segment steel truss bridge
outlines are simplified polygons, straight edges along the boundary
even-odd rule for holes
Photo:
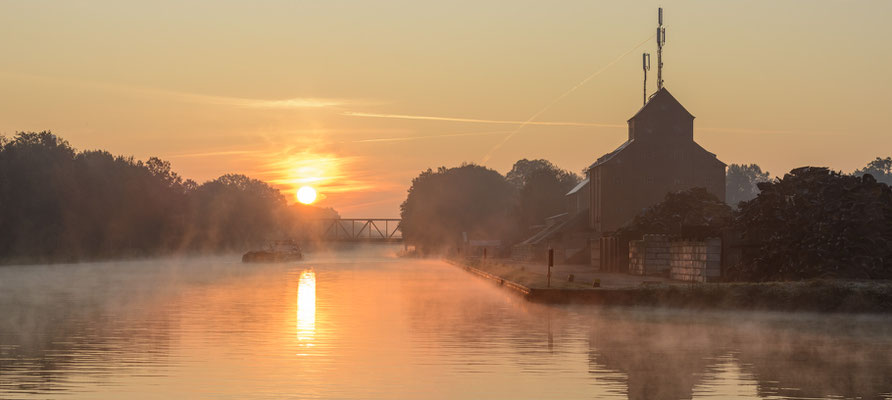
[[[328,241],[346,241],[395,242],[400,242],[403,240],[402,233],[400,226],[401,219],[375,218],[362,219],[319,219],[319,236],[321,240]]]

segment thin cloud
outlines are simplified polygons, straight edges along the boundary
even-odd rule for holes
[[[257,99],[245,98],[216,96],[198,95],[183,93],[175,93],[186,99],[204,103],[250,108],[277,109],[323,108],[334,107],[347,105],[352,103],[342,99],[336,99],[314,98],[310,97],[304,98],[299,97],[295,98],[276,100]]]
[[[251,108],[274,109],[327,108],[361,104],[372,104],[368,101],[356,101],[341,99],[314,97],[298,97],[282,99],[258,99],[200,94],[128,84],[51,76],[16,73],[5,71],[0,71],[0,76],[5,76],[35,80],[51,83],[90,88],[120,93],[131,94],[135,93],[147,97],[158,97],[193,103]]]
[[[167,158],[181,158],[204,157],[225,156],[254,154],[259,152],[248,150],[232,150],[230,151],[218,151],[208,152],[186,153],[180,154],[168,155]]]
[[[436,135],[414,136],[368,139],[356,140],[349,143],[366,143],[389,142],[407,141],[442,138],[456,137],[473,136],[497,135],[510,133],[510,131],[490,131],[488,132],[472,132],[464,133],[444,134]]]
[[[455,122],[480,123],[487,124],[525,125],[552,126],[587,127],[623,127],[623,125],[615,124],[557,121],[531,121],[481,119],[456,117],[434,116],[395,114],[370,113],[362,112],[354,112],[344,111],[341,115],[357,117],[397,119],[438,121]]]
[[[844,134],[843,132],[823,131],[801,130],[781,130],[761,129],[739,128],[704,127],[700,128],[695,128],[695,131],[713,132],[735,134],[749,134],[772,135],[786,135],[831,136]]]

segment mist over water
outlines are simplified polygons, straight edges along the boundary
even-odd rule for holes
[[[440,261],[395,258],[400,246],[370,245],[315,251],[302,262],[278,264],[242,264],[237,255],[98,263],[0,267],[0,398],[611,398],[626,399],[719,398],[892,398],[892,321],[889,317],[770,313],[741,313],[535,305]]]

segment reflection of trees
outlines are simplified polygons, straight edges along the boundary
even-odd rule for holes
[[[245,270],[241,264],[218,264],[212,260],[167,264],[162,261],[45,266],[0,267],[0,393],[10,390],[44,394],[74,388],[85,383],[100,383],[128,373],[141,373],[145,369],[153,370],[166,364],[172,347],[182,339],[181,333],[195,323],[266,333],[270,319],[256,316],[270,313],[268,304],[290,304],[280,297],[295,290],[270,290],[263,266]],[[239,341],[238,335],[215,338]],[[198,323],[194,321],[197,313],[201,319]],[[290,283],[275,281],[279,286]]]
[[[52,275],[40,270],[48,267],[18,267],[0,271],[0,353],[4,389],[33,392],[66,390],[68,374],[74,370],[90,379],[102,381],[104,377],[155,359],[165,357],[169,347],[172,316],[160,309],[154,307],[149,300],[159,290],[143,287],[109,285],[117,278],[95,276],[85,281],[83,275],[63,269],[84,271],[88,267],[78,266],[53,267]],[[131,316],[127,310],[138,310],[140,314]]]
[[[554,352],[562,351],[560,338],[565,336],[568,327],[566,310],[529,303],[519,296],[495,287],[490,283],[469,276],[464,272],[450,266],[439,265],[435,268],[422,268],[422,272],[413,272],[416,281],[402,287],[401,297],[411,300],[406,302],[405,316],[415,334],[436,336],[445,346],[460,346],[477,358],[475,362],[497,364],[503,360],[488,360],[481,357],[508,354],[514,363],[527,370],[540,370],[544,365],[560,362],[561,357],[549,357]],[[444,280],[444,272],[453,278],[457,281]],[[475,349],[486,349],[482,353]]]
[[[412,273],[419,281],[404,286],[405,313],[415,334],[432,335],[445,347],[460,346],[464,357],[458,362],[480,369],[481,363],[502,363],[484,357],[503,357],[529,371],[556,370],[566,367],[567,358],[562,353],[579,351],[567,341],[581,336],[588,339],[589,372],[598,382],[600,388],[627,394],[629,399],[681,399],[693,397],[698,390],[726,382],[729,362],[739,367],[739,383],[754,381],[759,396],[812,397],[831,396],[877,398],[891,390],[887,377],[892,376],[892,325],[888,319],[869,319],[853,316],[705,312],[635,309],[563,308],[531,304],[488,283],[471,278],[458,284],[426,267]]]
[[[881,394],[892,392],[890,381],[892,374],[892,346],[887,338],[873,337],[871,343],[851,337],[840,337],[826,333],[816,334],[779,330],[772,332],[770,340],[752,340],[745,342],[739,357],[743,370],[757,378],[759,395],[791,396],[811,398],[833,396],[870,399],[881,398]]]
[[[824,318],[818,323],[806,320],[790,321],[796,315],[783,315],[784,322],[755,314],[730,315],[726,317],[707,317],[636,310],[625,310],[626,315],[602,314],[592,324],[590,336],[590,355],[591,373],[601,379],[624,382],[628,387],[629,399],[659,398],[663,399],[692,398],[694,386],[701,383],[701,377],[711,375],[723,356],[729,355],[739,363],[743,373],[756,379],[760,396],[824,397],[831,395],[848,397],[877,398],[891,390],[887,377],[892,376],[892,346],[890,342],[888,321],[882,323],[858,322],[842,329],[839,319],[851,321],[855,317]],[[864,325],[872,325],[871,330],[865,330]]]

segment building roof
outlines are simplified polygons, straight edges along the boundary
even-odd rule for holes
[[[692,118],[695,117],[676,99],[671,94],[666,88],[662,88],[655,93],[650,97],[645,105],[627,121],[631,121],[635,119],[644,112],[651,107],[655,107],[661,105],[669,105],[676,106]]]
[[[566,196],[568,196],[577,193],[589,183],[589,179],[587,178],[585,179],[584,179],[566,194]]]
[[[635,140],[631,139],[633,140],[628,140],[612,151],[598,158],[594,163],[589,166],[586,170],[594,168],[607,162],[622,151],[624,149],[630,145]]]
[[[701,146],[696,142],[693,143],[701,150],[708,154],[713,156],[717,162],[723,165],[723,166],[727,166],[727,164],[718,159],[716,154],[711,152],[710,152]]]
[[[546,227],[521,243],[521,245],[534,245],[539,244],[563,232],[577,229],[586,225],[588,218],[588,212],[577,212],[576,214],[564,219],[560,222]],[[566,213],[561,215],[566,216]]]

